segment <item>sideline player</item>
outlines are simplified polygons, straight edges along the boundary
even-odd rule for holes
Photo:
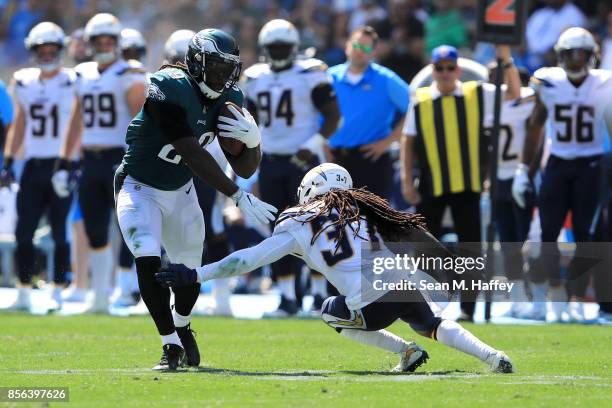
[[[15,234],[17,245],[16,251],[20,285],[17,302],[11,307],[18,310],[31,310],[30,296],[35,259],[33,240],[35,231],[43,214],[47,214],[54,244],[54,288],[52,294],[52,309],[59,309],[62,303],[61,292],[65,284],[65,275],[70,266],[70,250],[66,234],[66,221],[71,203],[71,195],[60,197],[54,192],[51,177],[60,147],[61,137],[67,126],[75,96],[76,74],[72,70],[62,67],[62,58],[66,40],[64,31],[54,23],[42,22],[33,27],[25,40],[25,45],[37,66],[19,70],[14,73],[12,84],[15,106],[15,121],[9,131],[4,153],[5,159],[1,176],[2,185],[9,185],[14,179],[12,167],[16,155],[23,148],[26,163],[20,181],[20,189],[17,195],[17,222]]]
[[[407,342],[384,329],[400,318],[419,333],[475,357],[486,363],[495,372],[509,373],[513,371],[512,363],[506,355],[484,343],[456,322],[435,317],[429,306],[418,291],[367,291],[362,284],[362,256],[364,247],[386,248],[385,243],[402,241],[411,242],[418,240],[446,252],[438,241],[424,230],[421,217],[392,209],[385,200],[363,189],[352,189],[352,176],[343,168],[335,164],[327,163],[314,168],[305,175],[298,190],[299,206],[285,210],[280,216],[272,236],[256,246],[235,252],[221,261],[191,270],[183,265],[170,265],[159,272],[156,277],[160,284],[178,287],[217,278],[243,274],[290,254],[301,258],[311,267],[321,272],[338,290],[341,295],[327,298],[323,303],[322,319],[344,336],[364,344],[376,346],[401,355],[401,360],[395,371],[413,371],[428,358],[427,353],[415,344]]]
[[[94,301],[89,311],[107,313],[114,261],[109,239],[109,224],[114,206],[113,183],[114,172],[118,166],[125,151],[124,135],[131,119],[140,109],[144,101],[147,79],[140,63],[121,59],[119,41],[122,27],[118,19],[111,14],[101,13],[92,17],[85,26],[85,40],[92,51],[93,61],[80,64],[74,68],[78,75],[77,86],[78,99],[73,109],[69,127],[61,149],[57,169],[52,179],[56,191],[59,196],[67,196],[70,192],[70,166],[68,161],[82,137],[82,175],[79,182],[79,200],[90,248],[89,258],[94,292]],[[119,270],[129,271],[134,261],[124,243],[120,251]]]
[[[559,252],[556,242],[568,212],[572,213],[572,230],[577,244],[575,254],[568,268],[567,282],[571,298],[569,313],[571,320],[584,321],[583,303],[592,265],[588,260],[602,254],[589,254],[589,246],[583,244],[593,239],[590,232],[600,200],[600,186],[606,129],[612,129],[612,71],[593,69],[598,47],[591,33],[581,27],[572,27],[563,32],[555,45],[559,66],[542,68],[536,71],[530,82],[537,95],[534,111],[529,121],[527,135],[522,154],[522,161],[516,172],[512,188],[514,198],[521,207],[525,207],[525,193],[530,187],[529,167],[541,142],[542,129],[547,121],[550,127],[550,155],[545,169],[539,194],[538,203],[542,235],[542,251],[534,266],[532,277],[533,308],[526,317],[541,320],[546,320],[546,293],[550,290],[554,320],[560,321],[567,299],[567,293],[560,275]],[[596,274],[596,282],[601,278]]]
[[[174,290],[174,311],[170,306],[170,291],[157,283],[154,276],[161,266],[160,252],[162,244],[171,262],[182,262],[193,267],[201,264],[204,236],[204,220],[193,186],[192,178],[194,174],[214,188],[232,199],[245,215],[261,223],[267,223],[274,219],[274,207],[241,190],[225,174],[205,147],[215,139],[215,130],[220,129],[219,136],[233,138],[246,145],[238,156],[225,153],[227,160],[237,175],[248,179],[255,171],[260,161],[260,135],[255,121],[244,108],[241,112],[230,106],[234,119],[218,114],[227,101],[242,106],[244,96],[235,84],[240,75],[241,67],[238,45],[233,37],[218,29],[206,29],[197,33],[190,42],[184,64],[165,65],[151,76],[145,105],[130,124],[126,137],[128,148],[115,177],[115,190],[117,194],[117,213],[122,234],[135,259],[141,295],[155,323],[162,340],[163,350],[161,360],[154,370],[175,370],[182,362],[185,354],[188,366],[198,366],[200,361],[199,351],[190,325],[192,310],[200,293],[200,284],[196,283]]]
[[[323,149],[328,137],[336,131],[340,117],[340,112],[334,91],[326,71],[328,66],[316,58],[298,58],[299,33],[291,22],[280,19],[275,19],[266,23],[259,32],[258,43],[266,61],[246,68],[244,88],[247,100],[247,107],[258,121],[262,136],[262,159],[259,173],[258,184],[262,199],[282,210],[293,203],[295,191],[305,173],[324,159]],[[300,308],[296,300],[295,279],[301,268],[301,263],[295,258],[285,257],[271,265],[272,273],[281,293],[281,301],[278,309],[267,317],[284,317],[296,314]],[[315,309],[319,310],[327,292],[325,278],[315,271],[311,273]]]

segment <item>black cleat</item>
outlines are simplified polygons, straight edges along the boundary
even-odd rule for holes
[[[319,294],[316,294],[313,299],[312,310],[318,312],[320,312],[322,308],[323,303],[325,299],[324,297]]]
[[[298,312],[298,308],[296,300],[290,300],[285,297],[281,295],[281,301],[279,305],[278,309],[272,312],[266,313],[262,316],[265,318],[282,318],[295,316]]]
[[[183,345],[185,351],[186,361],[188,366],[197,367],[200,363],[200,355],[199,351],[194,335],[195,332],[190,328],[190,323],[184,327],[176,328],[177,333]]]
[[[159,363],[152,370],[159,371],[175,371],[183,362],[185,355],[185,351],[181,346],[173,344],[167,344],[163,346],[163,350],[161,358]]]

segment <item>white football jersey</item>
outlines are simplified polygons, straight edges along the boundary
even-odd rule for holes
[[[146,74],[140,63],[133,60],[127,61],[119,59],[100,74],[97,62],[86,62],[76,66],[75,70],[79,76],[77,83],[77,91],[80,98],[83,115],[84,130],[82,143],[84,147],[91,145],[114,147],[125,146],[125,136],[127,128],[132,118],[127,101],[126,92],[136,83],[147,84]]]
[[[73,70],[64,68],[53,78],[41,80],[39,68],[26,68],[15,72],[13,76],[13,93],[16,101],[24,111],[25,118],[24,141],[24,158],[50,158],[59,156],[61,142],[70,118],[72,106],[76,96],[75,89],[77,76]]]
[[[550,153],[560,158],[567,159],[603,154],[605,138],[607,130],[604,120],[604,108],[612,102],[612,72],[603,70],[592,69],[580,87],[575,87],[568,79],[565,71],[559,67],[548,67],[537,70],[534,74],[530,84],[538,94],[542,102],[548,110],[547,137],[551,140]]]
[[[507,180],[514,177],[514,173],[520,161],[520,157],[526,134],[527,121],[533,110],[535,103],[535,95],[533,89],[525,87],[521,88],[521,97],[515,100],[505,101],[502,104],[501,117],[500,121],[501,123],[498,156],[498,169],[497,174],[499,180]]]
[[[313,104],[311,96],[312,90],[320,84],[331,83],[326,72],[327,66],[322,61],[312,58],[296,60],[291,68],[278,72],[272,71],[269,65],[264,63],[255,64],[244,71],[244,75],[246,79],[242,86],[246,96],[257,106],[258,122],[261,132],[263,152],[271,154],[295,154],[299,147],[319,130],[319,112]]]
[[[374,290],[372,284],[363,281],[362,266],[362,248],[370,248],[370,240],[382,243],[382,239],[378,233],[371,234],[364,218],[360,219],[359,233],[356,237],[350,227],[345,227],[345,234],[337,250],[335,244],[340,230],[335,226],[325,229],[311,245],[312,238],[320,230],[325,228],[337,219],[337,213],[332,212],[330,216],[319,217],[311,222],[303,222],[313,214],[307,213],[296,218],[292,218],[301,207],[294,207],[284,211],[279,217],[273,234],[288,232],[292,235],[300,249],[300,253],[292,254],[303,259],[309,267],[322,273],[332,285],[336,287],[341,295],[346,296],[346,303],[349,309],[357,310],[376,300],[388,291]],[[380,256],[393,258],[394,256],[384,246]],[[352,222],[353,229],[357,227],[357,221]],[[385,276],[385,280],[393,278]]]

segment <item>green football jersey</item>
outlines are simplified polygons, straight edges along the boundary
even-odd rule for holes
[[[172,138],[165,134],[156,124],[144,108],[133,118],[128,128],[126,136],[127,149],[122,164],[124,171],[136,180],[155,188],[168,191],[177,189],[184,185],[192,178],[193,174],[171,143]],[[197,85],[183,70],[176,68],[164,68],[151,76],[146,100],[176,105],[184,110],[188,125],[194,136],[199,138],[199,144],[204,148],[214,140],[219,110],[227,100],[243,106],[243,93],[237,86],[225,90],[219,98],[213,101],[204,99]]]

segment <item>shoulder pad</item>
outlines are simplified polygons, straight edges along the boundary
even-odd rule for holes
[[[270,71],[268,64],[262,63],[256,63],[248,68],[244,71],[244,75],[247,79],[248,80],[255,79],[263,74],[269,73]]]
[[[85,62],[78,65],[74,67],[75,72],[79,74],[92,70],[97,70],[97,66],[96,62],[90,61],[89,62]]]
[[[65,80],[62,84],[62,87],[66,87],[74,85],[77,79],[80,74],[77,73],[71,69],[67,68],[63,68],[62,71],[61,71],[65,78]]]
[[[529,87],[521,87],[521,96],[512,102],[511,106],[517,106],[535,102],[536,97],[535,93],[533,89]]]
[[[38,68],[24,68],[19,70],[14,73],[13,78],[15,79],[15,83],[19,86],[24,86],[28,81],[35,80],[39,76],[40,72]]]
[[[555,86],[554,81],[559,79],[563,77],[564,73],[563,69],[559,67],[545,67],[537,70],[533,75],[530,81],[530,86],[543,87],[551,88]]]
[[[598,80],[599,84],[599,86],[604,86],[609,85],[612,81],[612,71],[600,69],[592,69],[591,71],[590,69],[590,74],[595,76]]]
[[[137,67],[127,66],[117,71],[116,76],[121,76],[130,73],[146,74],[146,71],[141,67]]]
[[[329,68],[323,61],[313,58],[310,58],[302,60],[298,60],[295,62],[298,67],[298,72],[301,73],[317,72],[321,71],[325,71]]]

